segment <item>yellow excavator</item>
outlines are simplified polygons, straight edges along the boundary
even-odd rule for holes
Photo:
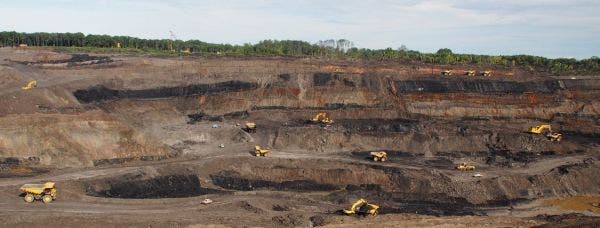
[[[453,75],[453,71],[451,70],[445,70],[440,73],[445,76],[449,76]]]
[[[474,70],[467,70],[466,72],[465,70],[465,75],[470,76],[475,76],[476,75],[476,71]]]
[[[313,123],[314,122],[323,124],[328,125],[332,124],[334,122],[333,119],[330,118],[328,114],[324,112],[320,112],[312,118]]]
[[[368,203],[366,200],[361,198],[362,199],[360,199],[354,203],[353,203],[349,209],[343,209],[343,213],[347,215],[369,215],[376,216],[378,213],[379,206],[377,205]]]
[[[268,148],[263,148],[257,145],[255,147],[255,155],[258,157],[263,156],[263,157],[267,155],[270,151],[270,149]]]
[[[549,140],[554,141],[561,141],[562,139],[562,134],[557,132],[553,132],[550,124],[542,124],[530,128],[529,131],[529,133],[538,134],[545,134],[545,135]]]
[[[26,85],[22,87],[22,90],[28,90],[34,88],[38,87],[37,86],[37,81],[35,80],[31,80],[33,81],[29,81]]]
[[[370,155],[371,155],[373,160],[375,161],[379,161],[383,162],[387,160],[387,153],[384,151],[378,151],[376,152],[371,152]]]
[[[244,130],[250,133],[256,132],[256,123],[254,122],[246,122],[243,129]]]

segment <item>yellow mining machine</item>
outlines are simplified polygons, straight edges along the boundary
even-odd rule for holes
[[[312,122],[320,123],[325,125],[329,125],[333,123],[334,122],[333,119],[330,118],[328,114],[324,112],[320,112],[312,118]]]
[[[20,189],[24,194],[24,200],[29,203],[33,202],[35,200],[41,200],[45,203],[49,203],[56,199],[57,191],[56,187],[54,182],[47,182],[43,184],[27,184],[23,185]]]
[[[254,122],[246,122],[244,126],[243,130],[247,132],[252,133],[256,132],[256,123]]]
[[[37,81],[35,80],[31,80],[33,81],[29,81],[26,85],[22,87],[22,90],[28,90],[34,88],[38,87],[37,86]]]
[[[445,70],[440,73],[445,76],[449,76],[453,75],[453,71],[451,70]]]
[[[562,139],[562,134],[558,132],[553,132],[552,129],[551,125],[547,124],[542,124],[530,128],[529,131],[529,133],[538,134],[544,134],[549,140],[554,141],[561,141]]]
[[[465,70],[465,75],[470,76],[476,76],[476,71],[474,70],[467,70],[466,72]]]
[[[487,77],[492,76],[492,71],[487,70],[489,71],[484,71],[479,74],[482,76],[486,76]]]
[[[375,161],[379,161],[383,162],[387,160],[387,153],[384,151],[378,151],[376,152],[370,152],[370,156],[371,155],[373,160]]]
[[[475,170],[475,166],[473,165],[471,165],[467,163],[462,162],[464,163],[459,163],[456,167],[457,170],[464,171],[473,171]]]
[[[263,148],[260,146],[256,145],[255,148],[255,155],[258,157],[263,156],[263,157],[267,155],[270,151],[270,149],[268,148]]]
[[[378,213],[379,206],[377,205],[368,203],[365,199],[359,199],[359,200],[352,204],[350,208],[348,209],[343,209],[343,213],[347,215],[369,215],[376,216]]]

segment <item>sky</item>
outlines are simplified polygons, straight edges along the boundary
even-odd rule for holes
[[[169,31],[173,31],[176,37],[183,40],[196,39],[208,42],[237,44],[252,43],[267,39],[286,40],[302,40],[314,43],[320,40],[344,38],[353,41],[357,47],[377,49],[390,47],[395,49],[403,45],[410,49],[425,52],[434,52],[441,48],[449,48],[457,53],[500,55],[528,54],[548,57],[587,58],[600,55],[600,0],[368,0],[174,0],[170,1],[152,0],[0,0],[0,31],[37,32],[82,32],[86,34],[126,35],[143,38],[162,39],[170,37]]]

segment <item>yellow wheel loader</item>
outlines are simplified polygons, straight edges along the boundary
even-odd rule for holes
[[[383,162],[387,160],[387,153],[384,151],[378,151],[376,152],[371,152],[370,155],[371,155],[373,160],[375,161],[379,161]]]
[[[34,88],[38,87],[37,86],[37,81],[35,80],[31,80],[33,81],[29,81],[26,85],[22,87],[22,90],[28,90]]]
[[[352,204],[350,208],[348,209],[343,209],[343,213],[347,215],[369,215],[376,216],[378,213],[379,206],[377,205],[368,203],[365,199],[359,199],[359,200]]]
[[[333,123],[334,122],[333,119],[330,118],[328,114],[324,112],[320,112],[311,119],[312,122],[319,123],[326,125],[329,125]]]
[[[463,162],[464,163],[459,163],[456,167],[457,170],[464,171],[473,171],[475,170],[475,166],[473,165],[468,164]]]
[[[538,134],[544,134],[549,140],[554,141],[561,141],[562,139],[562,134],[557,132],[553,132],[550,124],[542,124],[530,128],[529,131],[529,133]]]
[[[255,145],[255,155],[258,157],[262,156],[266,156],[270,151],[270,149],[268,148],[261,148],[261,147],[257,145],[256,147]]]
[[[243,130],[247,132],[252,133],[256,132],[256,123],[254,122],[246,122],[244,126]]]
[[[26,202],[30,203],[36,200],[41,200],[45,203],[49,203],[56,199],[57,192],[56,187],[54,182],[47,182],[43,184],[26,184],[21,186],[20,190],[25,194],[24,199]]]

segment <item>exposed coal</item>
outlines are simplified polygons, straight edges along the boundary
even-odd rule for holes
[[[155,198],[177,198],[190,197],[208,194],[220,193],[220,191],[201,187],[198,177],[194,175],[170,175],[168,176],[162,176],[150,179],[140,180],[131,180],[129,181],[121,179],[112,181],[107,181],[108,187],[107,189],[95,189],[99,187],[92,185],[88,186],[88,195],[100,197],[117,198],[132,198],[136,199]]]
[[[437,93],[448,92],[465,92],[488,93],[516,93],[531,92],[550,93],[558,90],[563,89],[557,80],[552,80],[536,82],[495,81],[482,80],[464,81],[432,81],[421,80],[417,81],[396,81],[395,83],[397,92],[433,92]]]
[[[401,119],[341,119],[336,121],[336,125],[341,125],[352,133],[361,132],[361,133],[368,132],[408,132],[414,129],[418,126],[418,122],[413,120]]]
[[[187,115],[189,119],[188,124],[193,124],[204,120],[209,121],[218,121],[220,122],[225,120],[226,119],[232,119],[247,118],[250,114],[246,111],[239,111],[237,112],[233,112],[215,116],[206,114],[206,113],[201,112]]]
[[[88,54],[72,54],[71,58],[67,59],[55,60],[42,61],[32,62],[22,61],[24,62],[17,62],[19,63],[28,65],[47,64],[58,64],[67,63],[67,66],[87,65],[92,64],[96,64],[109,63],[114,61],[110,57],[106,56],[91,56]],[[83,64],[83,63],[87,63],[88,64]]]
[[[289,81],[291,77],[290,74],[282,74],[278,75],[279,79],[283,80],[284,81]]]
[[[328,85],[329,82],[332,81],[333,77],[332,74],[328,73],[315,73],[313,76],[313,85],[316,86],[324,86]]]
[[[311,180],[294,180],[279,182],[260,180],[256,180],[240,177],[238,172],[225,170],[211,176],[213,183],[218,186],[227,189],[243,191],[250,191],[262,189],[286,191],[331,191],[340,189],[344,187],[327,184],[321,184]]]
[[[254,83],[238,81],[228,81],[214,84],[203,84],[175,87],[163,87],[150,89],[136,90],[115,90],[107,88],[101,85],[92,87],[84,90],[76,90],[73,94],[78,100],[85,103],[96,102],[100,102],[108,100],[125,99],[149,99],[156,98],[177,97],[184,96],[203,95],[227,92],[233,92],[249,90],[258,88],[258,84]]]
[[[371,107],[354,103],[326,103],[324,106],[320,107],[306,107],[298,108],[294,107],[278,106],[256,106],[251,109],[253,110],[337,110],[348,109],[369,108],[374,108],[372,107]]]

